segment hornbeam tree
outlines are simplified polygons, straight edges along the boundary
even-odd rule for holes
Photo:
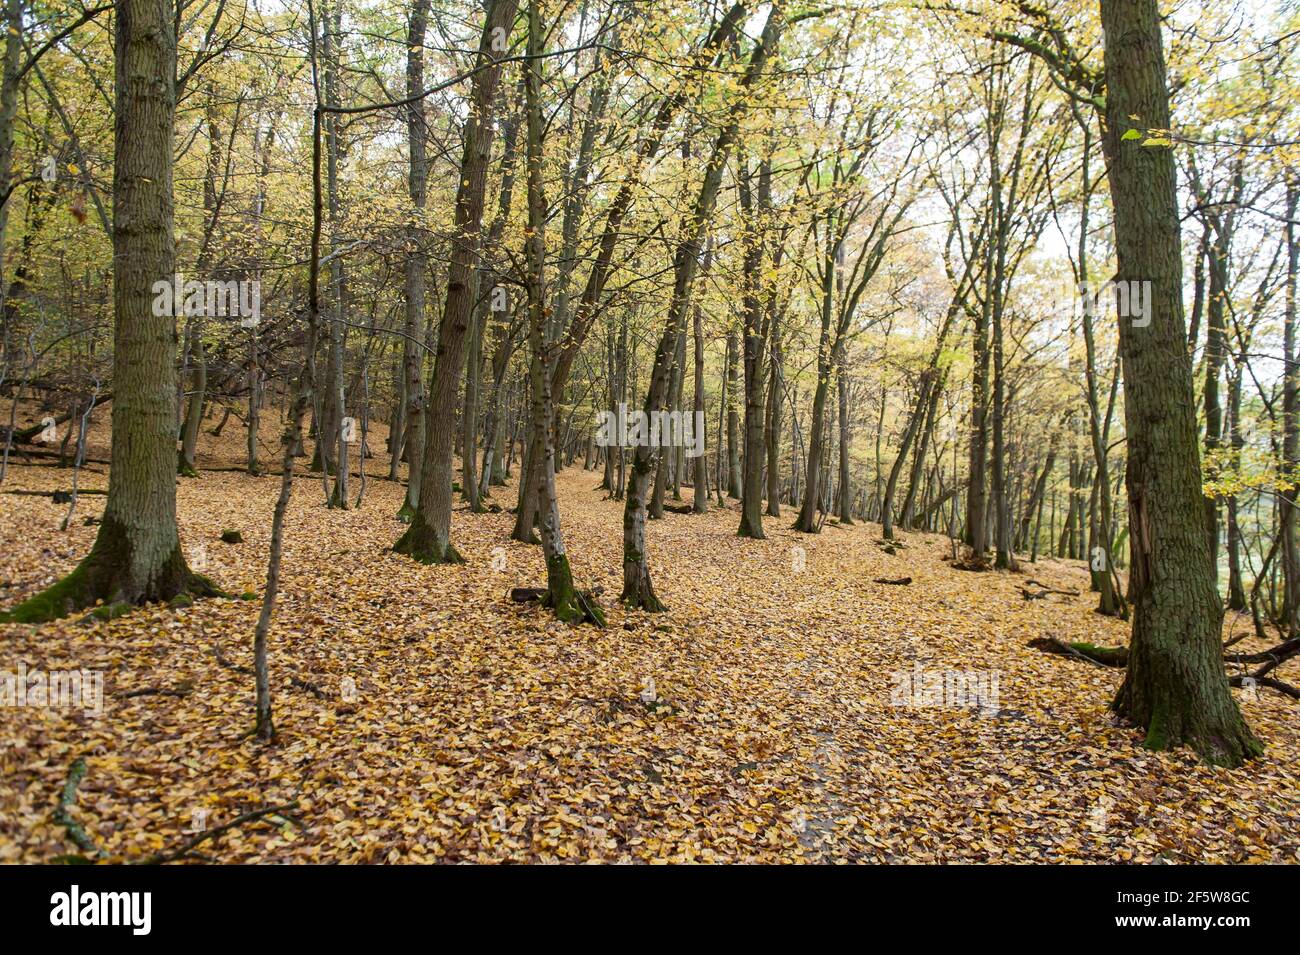
[[[543,145],[544,129],[540,102],[542,30],[538,0],[529,0],[527,56],[525,66],[527,189],[528,229],[526,234],[527,288],[530,344],[532,355],[530,378],[533,417],[541,444],[541,456],[537,479],[541,538],[547,570],[547,590],[542,602],[560,619],[574,624],[592,614],[592,621],[603,624],[603,619],[575,589],[560,523],[560,513],[555,484],[555,404],[552,389],[552,367],[556,344],[552,330],[548,328],[544,273],[546,204],[543,187]]]
[[[683,220],[674,259],[674,283],[668,314],[656,351],[644,408],[647,419],[665,408],[679,337],[683,334],[693,279],[700,259],[704,232],[715,206],[727,159],[735,142],[747,100],[742,95],[731,105],[706,165],[704,178],[693,207]],[[644,443],[636,446],[627,480],[624,517],[623,600],[626,606],[656,612],[665,609],[654,590],[645,550],[645,527],[649,489],[657,467],[658,449]],[[779,3],[774,3],[741,81],[742,90],[749,93],[771,59],[787,22]]]

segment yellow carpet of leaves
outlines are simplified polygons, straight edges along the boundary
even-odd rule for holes
[[[277,743],[252,740],[251,642],[258,601],[220,598],[180,609],[148,607],[112,622],[0,626],[0,668],[103,670],[103,713],[33,707],[0,709],[0,861],[42,862],[76,850],[53,815],[71,763],[83,756],[89,768],[72,811],[110,861],[140,860],[256,808],[297,801],[294,811],[248,822],[200,845],[200,858],[236,862],[626,861],[1151,862],[1297,862],[1300,812],[1298,705],[1268,690],[1239,700],[1268,754],[1242,771],[1213,770],[1184,753],[1151,754],[1106,711],[1121,674],[1027,648],[1041,634],[1114,646],[1126,640],[1126,625],[1095,615],[1082,564],[1041,560],[1024,574],[977,574],[949,568],[947,539],[913,534],[896,556],[877,547],[878,526],[828,527],[817,537],[793,533],[789,517],[767,519],[768,541],[738,540],[736,507],[702,516],[671,514],[648,529],[653,575],[668,614],[626,613],[615,603],[621,580],[621,506],[593,489],[599,476],[574,466],[559,476],[566,539],[580,586],[604,585],[609,629],[565,627],[536,606],[511,603],[508,589],[544,583],[540,549],[507,541],[512,515],[455,513],[454,539],[468,564],[428,568],[386,551],[398,535],[399,487],[373,477],[360,510],[325,510],[319,477],[298,480],[286,546],[283,591],[270,642]],[[211,471],[179,483],[179,513],[186,550],[205,549],[208,573],[232,594],[262,590],[277,478]],[[103,497],[82,496],[70,531],[57,531],[66,507],[41,497],[0,494],[0,599],[6,607],[70,570],[91,544]],[[896,673],[976,670],[997,679],[997,708],[895,706]],[[68,471],[13,465],[3,490],[68,488]],[[1028,576],[1084,595],[1025,602],[1018,589]],[[106,488],[105,467],[90,465],[81,486]],[[880,576],[913,576],[910,587],[872,583]],[[225,528],[241,530],[244,544],[220,543]]]

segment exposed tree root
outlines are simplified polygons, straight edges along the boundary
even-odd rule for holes
[[[71,811],[76,801],[77,789],[87,772],[87,767],[84,758],[78,757],[72,764],[53,817],[54,821],[65,828],[69,839],[91,858],[96,858],[102,854],[81,824],[73,818]],[[76,856],[65,858],[64,861],[83,862],[88,860]]]
[[[1101,647],[1081,642],[1067,643],[1054,637],[1047,636],[1032,639],[1027,646],[1049,653],[1077,657],[1105,667],[1122,668],[1128,664],[1128,647]]]
[[[575,590],[572,595],[572,601],[569,605],[576,613],[566,616],[566,621],[574,624],[589,623],[603,629],[607,622],[603,610],[595,600],[603,593],[603,588],[598,586],[589,590]],[[544,606],[555,609],[550,593],[546,588],[519,587],[512,588],[509,594],[511,600],[517,603],[540,602]]]
[[[1229,685],[1239,687],[1248,686],[1246,680],[1253,680],[1254,685],[1265,686],[1278,691],[1294,699],[1300,700],[1300,689],[1277,679],[1265,676],[1238,675],[1229,678]]]

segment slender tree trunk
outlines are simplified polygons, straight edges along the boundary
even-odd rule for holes
[[[464,358],[464,346],[473,304],[473,271],[477,264],[487,171],[493,136],[493,112],[502,67],[493,64],[473,75],[468,118],[464,127],[464,150],[460,167],[446,296],[439,334],[428,408],[419,507],[408,530],[393,548],[425,563],[461,562],[461,557],[451,543],[452,455],[455,438],[455,412],[458,381]],[[518,0],[490,0],[480,38],[477,61],[482,66],[496,59],[493,50],[494,31],[510,32]]]
[[[417,224],[413,245],[404,262],[405,319],[403,345],[404,403],[405,438],[403,442],[408,468],[407,494],[397,516],[406,523],[413,518],[420,501],[426,425],[423,376],[424,362],[422,344],[425,325],[425,300],[428,260],[425,246],[429,238],[424,219],[427,194],[426,117],[424,99],[419,99],[408,105],[406,111],[409,162],[408,173],[408,190]],[[424,49],[429,0],[413,0],[408,25],[407,60],[407,96],[415,96],[424,90]],[[396,442],[393,453],[398,454]]]
[[[573,624],[582,620],[585,613],[578,604],[560,523],[559,507],[555,486],[555,459],[556,453],[551,368],[555,342],[547,330],[547,312],[544,299],[544,274],[546,207],[543,191],[543,127],[540,99],[542,64],[540,60],[542,33],[537,0],[529,0],[528,59],[524,66],[526,81],[528,230],[526,241],[528,308],[532,357],[530,373],[535,428],[540,438],[542,456],[540,461],[537,494],[539,503],[541,539],[547,568],[547,590],[545,601],[559,619]]]
[[[768,337],[776,309],[774,295],[766,268],[768,260],[766,234],[770,227],[771,191],[771,161],[765,157],[760,162],[757,174],[757,189],[752,188],[749,173],[742,174],[740,184],[741,204],[748,222],[742,235],[743,253],[743,304],[744,440],[739,536],[765,540],[762,522],[763,468],[767,453],[764,432],[767,422],[766,393],[769,386]],[[774,270],[779,264],[779,253],[774,251],[771,259]]]
[[[781,403],[784,386],[782,363],[782,345],[780,331],[781,310],[774,311],[770,333],[771,343],[769,382],[766,400],[767,507],[766,515],[780,517],[781,482],[780,477],[780,453],[782,418]]]
[[[666,400],[673,355],[684,326],[692,282],[699,261],[703,234],[714,209],[728,156],[738,136],[740,119],[745,107],[745,97],[741,96],[729,107],[729,114],[709,156],[699,193],[692,209],[682,220],[680,238],[674,257],[674,284],[666,321],[655,356],[644,409],[647,416],[662,409]],[[645,525],[647,498],[656,462],[657,450],[642,444],[635,448],[627,486],[624,516],[624,584],[622,598],[626,606],[654,612],[665,609],[654,591],[645,546]],[[771,10],[740,84],[743,89],[750,87],[762,73],[769,58],[774,52],[785,22],[780,6],[775,4]]]
[[[0,301],[6,305],[5,333],[9,333],[8,316],[9,291],[5,283],[7,264],[5,256],[5,243],[12,200],[11,190],[15,126],[18,113],[19,72],[23,50],[23,0],[5,0],[3,64],[0,68],[0,197],[4,197],[0,204]],[[5,347],[5,359],[9,359],[9,343],[7,339],[3,343]]]
[[[705,411],[704,380],[704,338],[702,328],[703,310],[697,293],[693,306],[693,421],[701,426],[701,434],[696,437],[702,453],[694,459],[692,509],[694,513],[706,513],[708,509],[708,456],[705,447],[704,438],[707,428],[703,426]],[[701,276],[707,275],[712,262],[712,247],[710,243],[706,248],[704,261],[701,268]]]
[[[739,432],[739,415],[737,411],[740,353],[735,329],[729,329],[727,336],[727,391],[726,418],[727,466],[726,475],[727,493],[730,498],[738,500],[741,496],[741,454]]]
[[[1297,488],[1294,482],[1300,463],[1300,357],[1297,353],[1297,283],[1300,276],[1300,242],[1295,221],[1300,202],[1300,178],[1294,172],[1287,177],[1286,227],[1287,247],[1287,271],[1284,312],[1283,441],[1283,462],[1293,484],[1280,495],[1280,532],[1282,536],[1283,568],[1285,582],[1283,616],[1286,632],[1293,636],[1300,632],[1300,543],[1297,539]]]

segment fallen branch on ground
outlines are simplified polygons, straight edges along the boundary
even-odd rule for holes
[[[175,688],[149,687],[128,691],[117,694],[118,698],[125,699],[149,696],[160,696],[183,697],[192,692],[193,686],[192,682],[186,682]]]
[[[1020,590],[1025,601],[1029,601],[1043,599],[1049,595],[1059,595],[1073,597],[1079,597],[1081,592],[1072,590],[1064,590],[1049,588],[1035,581],[1029,581],[1026,583],[1037,584],[1045,589],[1037,591],[1030,590],[1028,587],[1021,587]]]
[[[1076,657],[1104,667],[1121,668],[1127,666],[1128,654],[1128,647],[1101,647],[1082,642],[1068,643],[1051,636],[1032,639],[1027,646],[1049,653]]]
[[[246,813],[228,822],[209,830],[205,831],[190,839],[175,849],[159,853],[142,861],[140,864],[149,865],[161,864],[184,856],[205,841],[248,822],[256,820],[266,816],[278,814],[297,807],[299,801],[293,800],[292,802]]]

